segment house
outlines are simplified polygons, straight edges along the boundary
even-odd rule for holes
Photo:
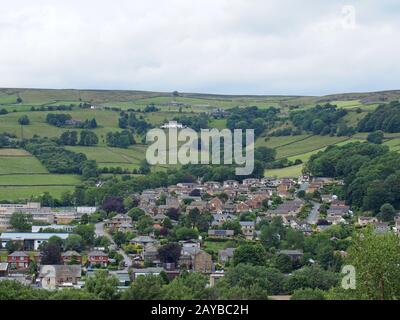
[[[82,263],[82,256],[77,252],[73,250],[69,250],[61,254],[62,260],[64,264],[71,264],[71,261],[75,261],[75,264],[77,264],[81,265]]]
[[[134,229],[132,224],[130,223],[123,223],[119,225],[118,230],[118,231],[126,233],[127,232],[133,231]]]
[[[243,186],[249,187],[254,186],[256,186],[260,184],[260,180],[256,178],[247,178],[242,181]]]
[[[116,270],[114,271],[109,271],[109,276],[113,276],[117,278],[118,280],[118,289],[125,289],[129,288],[131,281],[130,275],[129,274],[127,270]]]
[[[372,225],[374,225],[374,229],[375,233],[382,234],[387,232],[390,231],[389,223],[385,222],[376,222]]]
[[[213,181],[208,181],[204,183],[204,187],[209,191],[218,190],[221,188],[221,184],[219,182]]]
[[[148,244],[151,243],[153,244],[157,242],[157,240],[149,236],[138,236],[130,240],[130,244],[142,245],[141,246],[143,247]]]
[[[36,225],[31,227],[31,232],[33,233],[37,233],[47,229],[57,230],[69,233],[73,232],[76,226],[72,225],[64,225],[56,224],[52,224],[50,225],[40,226],[36,226]]]
[[[247,204],[245,202],[241,202],[237,204],[236,208],[236,212],[241,213],[251,211],[251,207]]]
[[[214,272],[210,274],[210,287],[211,287],[215,286],[218,281],[224,277],[224,271],[216,271],[218,272]]]
[[[201,212],[203,212],[207,210],[207,202],[203,201],[194,201],[189,205],[187,206],[186,211],[189,212],[194,209],[198,209]]]
[[[201,250],[194,254],[193,259],[193,271],[196,272],[207,273],[211,273],[213,270],[213,264],[211,255],[202,250]]]
[[[106,223],[106,227],[111,228],[119,228],[120,225],[125,224],[132,224],[132,218],[125,214],[117,214],[117,215],[113,217]]]
[[[213,217],[212,226],[222,226],[224,222],[229,221],[235,220],[236,218],[237,217],[231,214],[213,214],[212,217]]]
[[[233,256],[234,252],[236,248],[225,248],[227,249],[222,249],[218,251],[218,259],[220,263],[224,264],[230,260]]]
[[[224,205],[221,199],[217,197],[215,197],[208,202],[208,207],[211,212],[218,212],[218,213],[222,212]]]
[[[281,250],[277,253],[279,254],[283,254],[289,256],[292,260],[294,262],[298,262],[301,258],[303,254],[303,251],[301,250]]]
[[[252,240],[254,236],[255,226],[255,222],[253,221],[240,221],[241,230],[243,234],[248,240]]]
[[[30,259],[28,254],[26,252],[20,251],[15,251],[7,256],[7,261],[10,267],[10,269],[15,269],[19,270],[23,269],[27,269],[29,266]]]
[[[232,238],[234,235],[234,230],[219,230],[209,229],[208,232],[208,236],[214,238]]]
[[[365,226],[369,224],[372,224],[378,222],[378,219],[375,217],[359,216],[358,219],[358,225],[361,226]]]
[[[223,182],[223,187],[226,188],[238,188],[239,186],[239,182],[235,180],[227,180]]]
[[[88,253],[88,261],[90,265],[96,265],[107,266],[109,262],[109,258],[107,254],[101,251],[92,251]]]
[[[80,265],[44,265],[40,267],[39,277],[38,277],[42,288],[49,290],[53,290],[62,287],[72,287],[76,286],[81,279],[82,270]]]

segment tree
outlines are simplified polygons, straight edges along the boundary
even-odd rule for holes
[[[33,287],[29,285],[25,285],[17,281],[13,280],[5,280],[0,282],[0,300],[46,300],[50,294],[50,292],[46,290],[37,288],[33,288]]]
[[[198,237],[198,231],[194,229],[186,227],[178,227],[175,232],[177,240],[184,240],[197,239]]]
[[[79,145],[86,146],[90,146],[98,144],[98,139],[97,135],[93,132],[89,130],[83,130],[80,132],[80,136]]]
[[[355,236],[351,245],[348,251],[348,263],[354,266],[356,273],[356,286],[355,293],[359,299],[388,300],[397,300],[400,294],[400,284],[398,280],[400,276],[400,238],[395,234],[390,232],[382,234],[375,233],[372,227],[370,227]]]
[[[70,235],[69,235],[65,242],[65,249],[68,250],[73,250],[79,252],[83,251],[84,245],[83,237],[77,234],[72,234]]]
[[[10,224],[13,229],[18,232],[27,232],[31,231],[32,223],[33,223],[33,219],[31,214],[26,214],[22,212],[15,212],[11,215],[10,220]]]
[[[82,172],[82,176],[85,180],[90,178],[97,177],[98,175],[98,171],[97,162],[93,160],[88,160],[83,163]]]
[[[150,216],[146,215],[139,217],[137,224],[137,230],[141,233],[148,233],[152,231],[153,230],[152,225],[153,227],[153,220]]]
[[[85,290],[72,288],[67,288],[65,289],[56,291],[51,293],[51,296],[48,298],[51,300],[96,300],[98,299],[94,294],[90,293]]]
[[[29,117],[26,115],[21,116],[18,120],[18,123],[21,125],[29,125],[30,123]]]
[[[132,283],[131,287],[123,292],[122,297],[123,300],[158,300],[162,298],[161,293],[163,283],[162,279],[158,276],[152,275],[146,276],[140,276]]]
[[[59,139],[59,143],[63,145],[69,145],[74,146],[77,144],[78,140],[77,135],[77,131],[71,131],[67,130],[69,131],[64,131],[61,135]]]
[[[125,208],[123,202],[123,198],[119,197],[111,196],[105,197],[102,204],[102,209],[106,211],[107,213],[112,212],[124,213],[125,212]]]
[[[266,252],[262,245],[256,244],[257,245],[248,244],[243,244],[238,247],[234,252],[233,257],[233,265],[237,265],[241,263],[245,263],[257,266],[266,266]]]
[[[90,224],[86,224],[88,225],[79,225],[75,227],[74,232],[82,237],[83,241],[85,246],[89,246],[93,244],[94,243],[95,229],[94,225]]]
[[[298,270],[294,271],[292,275],[288,278],[285,284],[286,289],[289,293],[293,293],[296,289],[309,288],[315,289],[316,288],[323,290],[328,290],[333,287],[337,285],[339,281],[339,274],[329,271],[327,271],[318,266],[314,265],[315,266],[306,266]]]
[[[115,300],[119,298],[120,294],[118,290],[118,279],[114,276],[108,276],[107,272],[103,270],[96,270],[95,275],[86,279],[85,286],[86,291],[96,296],[100,299],[105,300]]]
[[[325,300],[325,292],[319,289],[303,288],[305,289],[298,289],[294,291],[291,297],[291,300]]]
[[[128,216],[132,218],[133,221],[138,221],[140,217],[145,215],[145,213],[142,209],[138,208],[133,208],[129,210],[127,214],[128,214]]]
[[[376,144],[382,144],[382,143],[384,139],[384,132],[379,130],[380,131],[375,131],[368,134],[367,139],[368,142]]]
[[[16,241],[8,241],[5,247],[9,253],[13,253],[15,251],[19,251],[23,250],[24,246],[23,241],[18,241],[18,240]]]
[[[44,265],[57,265],[62,264],[61,251],[60,247],[55,244],[51,244],[45,243],[43,247],[41,252],[42,252],[41,264]]]
[[[273,259],[274,266],[282,272],[285,273],[290,273],[293,269],[293,265],[291,257],[285,254],[279,254]]]
[[[381,206],[379,215],[378,216],[384,221],[393,221],[394,218],[396,214],[396,210],[395,209],[391,204],[387,203],[386,203]]]
[[[226,272],[225,277],[218,282],[216,286],[218,291],[220,291],[220,299],[268,299],[268,294],[282,294],[283,275],[273,269],[268,269],[262,266],[255,266],[247,264],[241,264],[230,268]],[[277,280],[280,284],[273,282]]]
[[[119,247],[126,242],[127,238],[126,239],[126,234],[124,232],[118,231],[113,235],[113,239],[117,246],[119,246]]]
[[[177,243],[170,242],[162,246],[158,249],[158,255],[161,262],[168,263],[177,263],[180,257],[181,253],[181,246]]]

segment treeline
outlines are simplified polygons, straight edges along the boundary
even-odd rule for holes
[[[71,115],[69,114],[47,114],[46,118],[46,122],[51,125],[53,125],[59,127],[68,126],[72,126],[76,128],[89,129],[93,129],[98,127],[97,122],[95,118],[90,119],[92,120],[87,119],[84,121],[77,120],[73,120]]]
[[[67,173],[82,174],[85,180],[91,177],[97,176],[97,165],[95,161],[87,160],[86,155],[82,153],[76,153],[65,149],[52,140],[39,138],[34,138],[23,142],[23,147],[39,159],[44,166],[52,173],[59,173],[63,174]]]
[[[184,125],[185,126],[190,128],[196,131],[200,131],[201,129],[205,129],[209,128],[208,117],[205,113],[201,113],[194,116],[192,116],[182,115],[174,117],[173,120],[178,122]]]
[[[142,115],[138,117],[136,117],[135,113],[131,112],[129,113],[122,111],[119,118],[118,123],[120,128],[125,129],[129,128],[133,130],[138,134],[141,135],[146,133],[146,131],[152,127],[152,125],[146,121]]]
[[[292,122],[298,129],[313,133],[317,135],[350,135],[354,133],[354,131],[344,125],[339,126],[339,122],[347,113],[347,111],[343,109],[338,109],[337,106],[328,103],[324,105],[318,105],[310,109],[298,111],[291,112],[289,117]]]
[[[278,115],[280,112],[279,108],[272,107],[265,109],[260,109],[255,106],[250,107],[242,108],[237,107],[227,110],[231,113],[227,119],[227,126],[230,130],[239,129],[254,129],[256,138],[260,135],[267,129],[271,129],[275,123],[278,119]]]
[[[378,213],[382,206],[387,203],[392,204],[395,208],[400,209],[400,154],[394,152],[390,152],[387,146],[368,143],[352,143],[342,146],[330,146],[324,151],[316,154],[312,156],[306,166],[306,171],[315,176],[321,176],[339,178],[344,179],[345,185],[345,194],[347,202],[354,207],[364,210],[371,210]]]
[[[64,145],[68,145],[73,146],[77,145],[86,146],[90,146],[98,144],[98,139],[97,135],[93,132],[89,130],[82,130],[79,134],[79,140],[78,137],[78,132],[76,131],[67,131],[63,132],[58,140],[59,144]]]
[[[0,133],[0,147],[17,147],[19,142],[18,141],[15,135],[7,133]]]
[[[368,114],[359,122],[358,127],[358,132],[371,132],[379,130],[389,133],[396,133],[400,132],[400,103],[397,101],[384,105],[380,105],[374,112]]]

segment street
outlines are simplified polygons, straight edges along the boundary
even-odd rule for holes
[[[104,236],[108,238],[111,242],[111,243],[117,247],[117,246],[109,233],[107,233],[104,229],[104,222],[100,222],[95,224],[95,233],[97,237],[102,236]],[[117,252],[123,256],[124,261],[125,265],[124,270],[126,270],[130,267],[132,266],[132,261],[128,255],[121,249],[118,249]]]

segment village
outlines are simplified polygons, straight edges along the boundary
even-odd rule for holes
[[[335,195],[325,192],[330,186],[343,183],[327,178],[312,178],[303,175],[297,179],[267,177],[260,179],[252,178],[241,181],[227,180],[222,183],[213,181],[190,183],[180,183],[163,188],[145,190],[140,194],[131,194],[132,208],[128,213],[113,212],[100,221],[91,221],[90,217],[104,209],[100,207],[82,207],[60,208],[43,207],[38,203],[14,204],[0,204],[1,253],[0,270],[0,280],[15,280],[31,286],[52,290],[66,288],[83,288],[86,279],[94,275],[97,269],[105,270],[109,276],[117,276],[120,290],[126,289],[139,276],[164,274],[171,280],[185,271],[201,273],[209,277],[210,288],[224,276],[224,269],[233,257],[237,244],[245,242],[258,242],[260,238],[260,224],[279,218],[284,226],[300,232],[306,237],[337,224],[354,224],[361,228],[371,223],[377,232],[400,231],[400,218],[396,218],[394,228],[374,217],[364,216],[355,217],[352,209]],[[95,238],[81,246],[62,246],[60,261],[56,264],[42,264],[42,246],[56,238],[67,243],[83,224],[91,226],[87,232]],[[181,234],[177,240],[178,250],[168,242],[166,235],[168,229],[178,225],[183,216],[193,220],[193,227],[202,231],[181,228]],[[15,232],[10,222],[15,212],[30,215],[34,222],[30,232]],[[299,247],[289,250],[278,250],[276,254],[287,255],[294,261],[299,260],[304,253]],[[201,219],[204,223],[200,228],[197,223]]]

